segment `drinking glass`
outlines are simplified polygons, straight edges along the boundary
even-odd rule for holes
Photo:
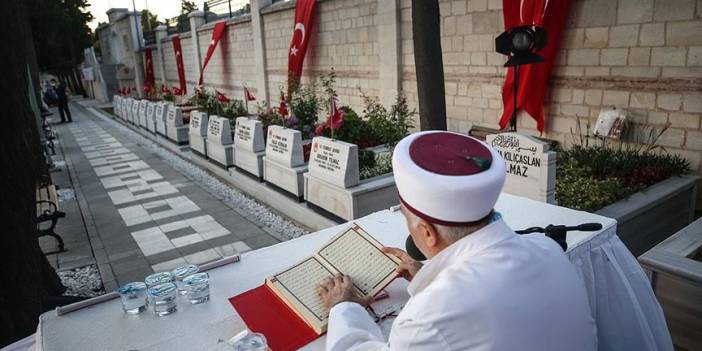
[[[153,286],[148,291],[149,295],[153,301],[154,313],[159,316],[169,315],[177,310],[176,297],[177,286],[173,283],[169,282]]]
[[[170,283],[174,282],[174,276],[169,272],[159,272],[150,275],[146,277],[144,282],[148,288],[154,287],[154,286],[166,283]]]
[[[236,339],[232,346],[234,351],[264,351],[268,350],[267,340],[263,334],[246,331],[245,330],[246,334],[241,333],[236,337],[232,339]]]
[[[120,296],[123,309],[126,314],[138,314],[147,309],[146,294],[146,285],[141,282],[131,282],[120,287],[117,291]]]
[[[209,300],[210,293],[209,284],[209,277],[208,273],[197,273],[190,275],[183,279],[184,286],[187,291],[187,298],[191,304],[197,304],[205,302]]]
[[[198,272],[198,265],[185,265],[187,266],[182,266],[175,269],[170,273],[175,277],[175,282],[178,288],[178,292],[181,296],[187,294],[187,290],[184,285],[183,279],[188,276],[194,274]]]

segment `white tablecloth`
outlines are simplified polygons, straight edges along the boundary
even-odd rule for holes
[[[211,301],[198,305],[179,304],[179,312],[165,317],[155,317],[150,311],[136,316],[123,314],[118,298],[61,316],[52,311],[42,314],[36,335],[36,350],[56,351],[71,350],[182,350],[186,351],[208,350],[220,339],[228,339],[246,327],[229,303],[228,298],[260,285],[270,276],[310,255],[324,243],[341,230],[341,225],[242,255],[241,261],[211,270]],[[600,350],[672,350],[672,345],[661,309],[652,292],[645,275],[634,258],[616,236],[616,221],[601,216],[550,205],[503,193],[496,208],[512,228],[516,229],[553,224],[575,225],[587,222],[598,222],[604,226],[600,232],[569,232],[568,237],[569,248],[568,255],[579,271],[586,283],[592,310],[597,322]],[[400,212],[382,211],[355,221],[385,245],[403,247],[408,232]],[[382,302],[386,305],[399,304],[406,302],[405,281],[397,280],[387,288],[390,298]],[[304,348],[307,350],[320,350],[324,348],[324,336]]]

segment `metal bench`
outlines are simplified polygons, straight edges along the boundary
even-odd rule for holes
[[[63,218],[66,214],[58,209],[58,199],[55,185],[48,182],[44,182],[39,184],[36,190],[36,207],[37,213],[35,221],[37,228],[38,237],[46,236],[50,236],[56,239],[58,243],[58,250],[46,253],[47,254],[59,253],[65,251],[63,239],[54,230],[59,218]],[[47,222],[50,222],[47,228],[42,228],[42,224]]]

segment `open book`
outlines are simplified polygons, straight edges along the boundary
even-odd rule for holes
[[[322,334],[326,331],[328,315],[315,289],[324,278],[340,273],[350,276],[358,293],[365,297],[374,296],[387,286],[396,276],[395,271],[400,262],[397,258],[381,251],[382,245],[374,238],[356,224],[336,236],[319,250],[314,255],[266,280],[266,286],[318,334]]]

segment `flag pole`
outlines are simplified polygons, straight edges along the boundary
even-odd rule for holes
[[[248,102],[248,98],[247,89],[244,85],[244,96],[245,106],[247,114],[247,118],[249,114]]]
[[[333,121],[334,115],[334,96],[332,95],[330,95],[330,116],[329,114],[331,121],[330,125],[331,131],[331,138],[333,142],[335,140],[334,125],[334,119]]]

